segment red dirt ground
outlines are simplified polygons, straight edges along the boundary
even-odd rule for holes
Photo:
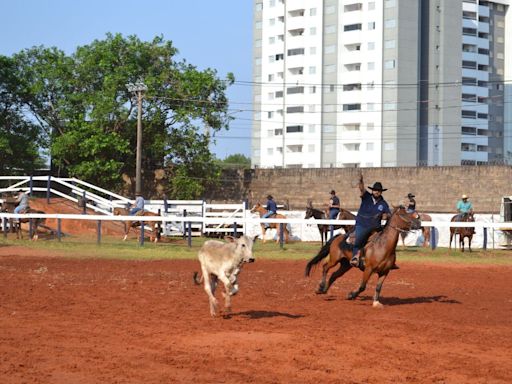
[[[336,283],[328,295],[318,296],[313,293],[318,279],[318,270],[310,280],[303,277],[304,261],[258,261],[245,267],[240,276],[240,293],[233,298],[233,315],[229,318],[210,318],[206,294],[192,282],[192,272],[199,269],[197,261],[131,261],[67,258],[17,246],[2,246],[0,253],[0,384],[28,383],[280,383],[512,383],[512,301],[510,279],[512,267],[494,266],[440,266],[402,262],[400,270],[391,273],[383,288],[384,309],[373,309],[371,303],[375,279],[361,298],[355,301],[344,300],[346,293],[357,286],[361,274],[353,270]]]

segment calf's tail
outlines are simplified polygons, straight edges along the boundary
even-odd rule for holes
[[[314,266],[327,256],[329,255],[331,243],[340,235],[338,234],[329,240],[320,250],[317,255],[310,260],[306,266],[305,273],[305,277],[309,277],[312,267]]]

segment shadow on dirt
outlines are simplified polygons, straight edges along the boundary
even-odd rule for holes
[[[286,313],[271,311],[258,311],[252,310],[254,311],[249,311],[234,313],[228,316],[228,318],[236,316],[246,317],[252,319],[268,318],[277,317],[284,317],[294,319],[301,318],[305,316],[301,314],[297,315]]]
[[[383,305],[390,306],[400,305],[419,304],[431,303],[454,304],[461,304],[461,302],[457,300],[449,299],[443,295],[437,296],[424,296],[408,298],[388,297],[381,297],[380,301]],[[362,301],[373,301],[373,297],[369,296],[360,297]]]

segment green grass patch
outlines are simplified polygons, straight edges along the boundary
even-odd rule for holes
[[[192,247],[188,247],[187,239],[177,238],[167,239],[163,242],[155,244],[148,241],[141,247],[134,238],[124,242],[116,238],[104,236],[100,245],[96,244],[96,238],[69,237],[63,238],[60,243],[55,239],[32,242],[25,240],[16,240],[0,238],[0,247],[18,246],[47,251],[49,255],[53,253],[69,257],[79,257],[108,258],[143,260],[158,259],[196,259],[198,250],[207,238],[192,238]],[[397,262],[444,263],[481,264],[491,264],[512,265],[512,251],[506,250],[488,250],[476,249],[471,252],[463,252],[439,248],[433,251],[428,248],[410,247],[397,247]],[[294,242],[286,245],[281,249],[279,245],[274,242],[268,242],[264,244],[258,240],[253,248],[256,259],[285,260],[309,260],[317,254],[321,246],[319,242]]]

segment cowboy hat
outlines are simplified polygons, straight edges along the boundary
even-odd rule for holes
[[[411,193],[408,193],[406,197],[410,198],[414,198],[416,196]]]
[[[465,194],[464,194],[460,197],[463,199],[467,199],[469,197]]]
[[[369,189],[374,190],[380,191],[382,192],[387,190],[386,188],[385,190],[380,182],[375,182],[373,186],[368,186]]]

